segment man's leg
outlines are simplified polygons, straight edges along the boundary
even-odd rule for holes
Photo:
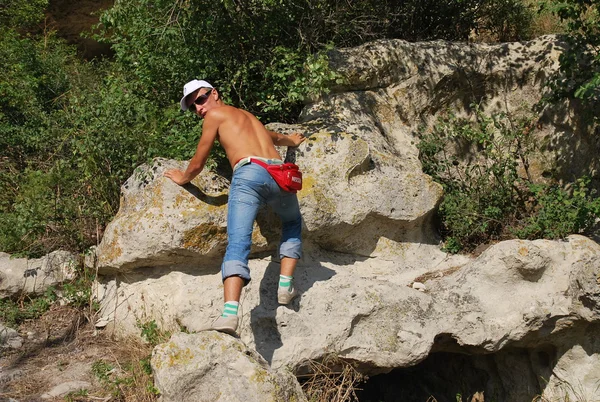
[[[250,274],[248,266],[248,258],[251,246],[253,225],[257,212],[264,203],[262,197],[257,190],[261,187],[256,185],[261,173],[267,174],[262,167],[247,164],[236,171],[230,187],[227,222],[228,244],[221,269],[224,287],[224,306],[222,315],[213,323],[212,328],[223,332],[234,334],[238,325],[238,312],[241,290],[250,279]]]
[[[298,258],[284,257],[281,260],[280,274],[282,275],[289,276],[293,277],[296,266],[298,262]]]
[[[302,254],[301,230],[302,222],[298,202],[295,194],[287,193],[282,195],[272,202],[270,204],[282,220],[282,235],[279,253],[280,259],[280,274],[278,292],[278,302],[285,305],[289,304],[298,294],[297,290],[293,284],[293,276],[298,261]]]
[[[224,281],[224,301],[234,301],[239,303],[242,289],[245,284],[245,280],[238,276],[229,276]]]

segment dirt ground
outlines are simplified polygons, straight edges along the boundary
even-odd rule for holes
[[[90,60],[99,57],[112,55],[109,45],[101,43],[89,37],[82,36],[81,34],[91,32],[93,26],[99,22],[99,13],[103,10],[110,8],[113,4],[115,0],[50,0],[46,14],[45,27],[56,31],[58,35],[63,38],[69,43],[77,46],[80,55],[85,59]]]
[[[39,319],[23,323],[17,330],[23,342],[22,347],[15,349],[0,348],[0,402],[12,402],[10,398],[19,402],[56,401],[67,401],[72,402],[132,400],[122,393],[116,392],[116,388],[104,382],[94,373],[93,366],[99,362],[104,362],[114,368],[110,374],[117,378],[116,372],[123,370],[122,366],[133,359],[150,356],[151,347],[140,344],[133,348],[128,340],[118,342],[105,333],[97,330],[87,322],[85,315],[80,311],[66,306],[53,308]],[[70,396],[63,395],[52,398],[41,398],[45,394],[52,390],[55,386],[73,381],[83,381],[88,383],[83,392],[73,391]]]

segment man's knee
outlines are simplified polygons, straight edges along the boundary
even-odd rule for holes
[[[248,265],[241,261],[235,260],[231,260],[227,261],[224,261],[221,267],[222,279],[224,282],[227,277],[236,276],[241,278],[245,281],[244,286],[251,280]]]
[[[279,254],[280,258],[288,257],[289,258],[300,259],[302,256],[302,242],[298,239],[290,239],[283,242],[280,246]]]

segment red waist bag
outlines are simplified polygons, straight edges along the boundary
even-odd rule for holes
[[[296,193],[297,191],[302,189],[302,174],[297,165],[292,163],[287,163],[272,165],[268,164],[256,159],[251,159],[251,162],[259,165],[266,169],[281,188],[285,191]]]

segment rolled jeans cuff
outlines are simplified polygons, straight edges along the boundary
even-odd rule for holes
[[[280,244],[280,251],[279,255],[280,259],[286,257],[297,259],[300,259],[302,256],[302,241],[292,241],[288,240]]]
[[[227,278],[233,276],[238,276],[244,279],[246,285],[250,280],[250,272],[247,264],[245,264],[241,261],[235,260],[230,260],[222,263],[221,269],[222,277],[223,282]]]

